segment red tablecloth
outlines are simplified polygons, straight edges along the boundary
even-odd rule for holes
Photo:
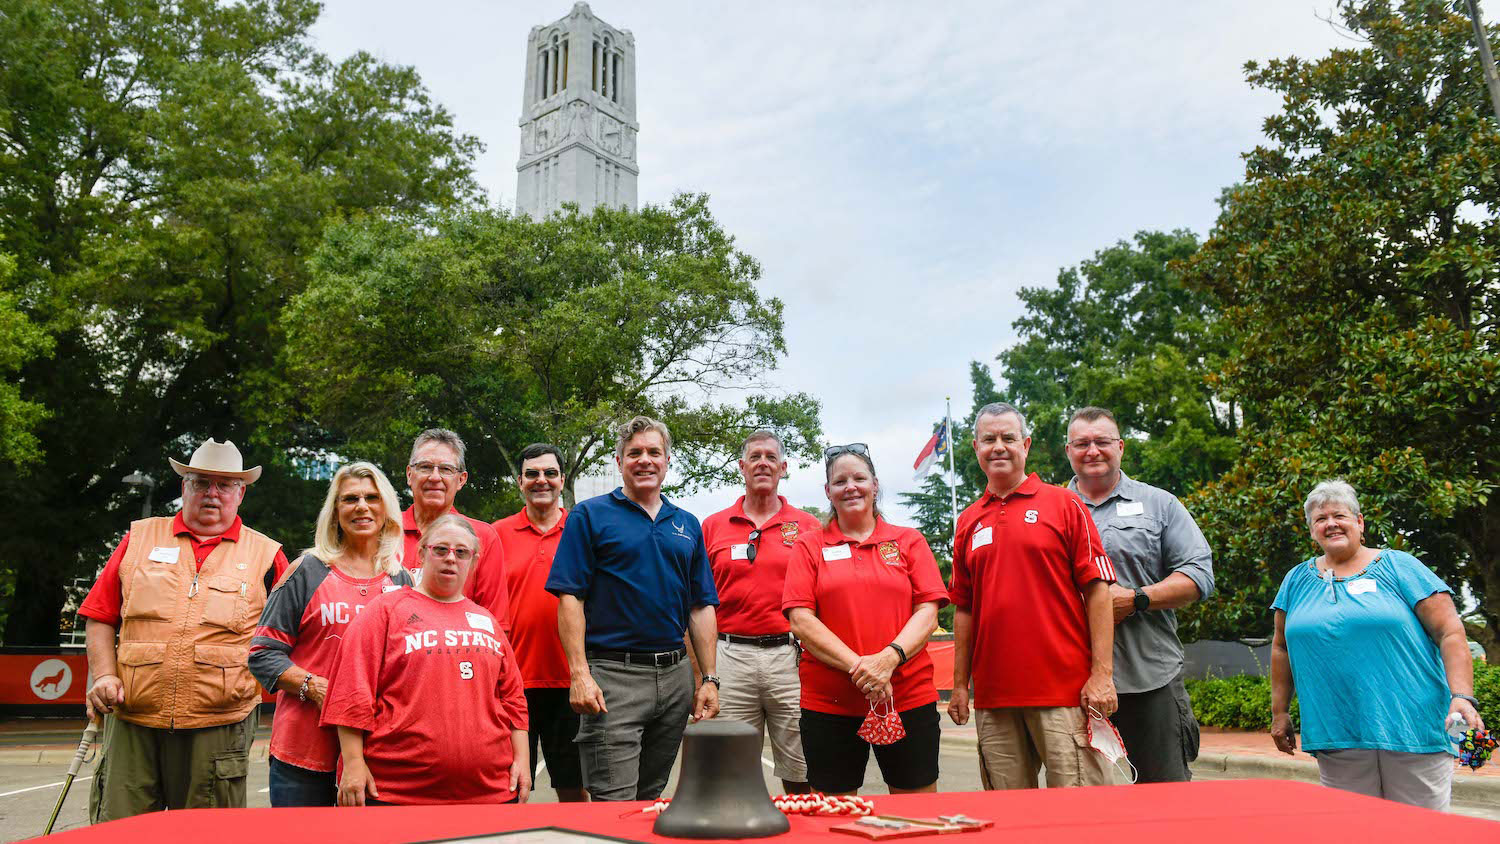
[[[1500,823],[1434,812],[1303,783],[1245,780],[1094,788],[886,796],[874,796],[877,813],[919,817],[957,813],[997,821],[991,830],[942,838],[949,844],[990,841],[1060,844],[1170,844],[1277,844],[1288,841],[1319,841],[1334,844],[1374,844],[1380,842],[1431,844],[1500,842]],[[197,841],[206,844],[250,844],[411,842],[549,826],[637,841],[681,841],[651,835],[652,818],[637,813],[621,819],[621,813],[646,804],[537,804],[509,806],[381,807],[358,809],[258,809],[163,812],[55,834],[50,842],[152,842]],[[816,841],[853,844],[864,839],[827,831],[838,820],[792,817],[792,831],[775,842]]]

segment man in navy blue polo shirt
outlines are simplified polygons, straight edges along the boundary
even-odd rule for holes
[[[713,717],[719,710],[715,660],[717,595],[699,521],[660,495],[670,457],[671,435],[663,423],[640,415],[619,428],[616,456],[624,486],[576,505],[568,516],[545,588],[559,597],[559,632],[570,669],[570,704],[581,716],[577,739],[585,787],[595,800],[656,800],[665,788],[687,721]],[[686,632],[703,676],[697,691],[683,641]]]

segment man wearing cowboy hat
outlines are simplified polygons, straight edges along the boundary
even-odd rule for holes
[[[254,737],[260,693],[248,668],[249,641],[270,589],[289,565],[280,545],[242,524],[237,512],[248,485],[260,477],[261,466],[245,469],[239,450],[230,442],[207,440],[185,465],[169,457],[170,466],[182,477],[182,510],[175,516],[134,521],[78,611],[87,618],[86,641],[92,683],[85,698],[88,718],[105,717],[105,744],[91,792],[90,817],[96,823],[162,809],[245,807],[249,746]]]

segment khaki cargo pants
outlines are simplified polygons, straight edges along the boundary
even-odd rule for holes
[[[106,715],[104,734],[104,745],[90,793],[90,822],[97,823],[165,809],[206,808],[244,808],[247,800],[246,787],[250,748],[258,722],[258,713],[254,710],[242,721],[218,727],[174,730],[143,727]]]

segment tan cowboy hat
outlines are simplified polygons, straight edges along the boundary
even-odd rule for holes
[[[253,483],[261,476],[262,466],[257,466],[247,470],[243,468],[243,460],[239,451],[231,441],[217,442],[210,438],[196,449],[187,465],[169,457],[170,466],[181,476],[190,472],[237,478],[248,484]]]

